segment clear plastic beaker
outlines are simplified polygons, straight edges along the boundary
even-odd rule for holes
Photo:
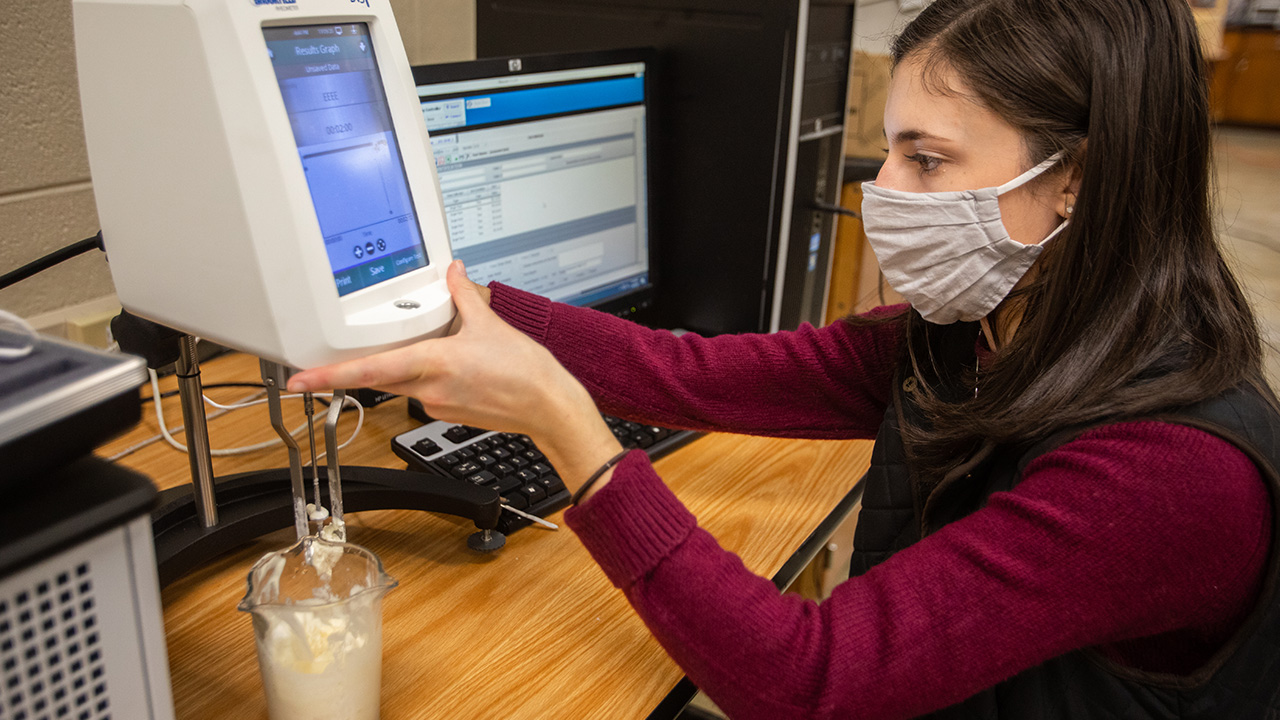
[[[397,585],[374,553],[356,545],[306,536],[288,548],[263,556],[248,573],[247,590],[237,609],[251,613],[270,720],[310,720],[321,717],[333,720],[378,720],[380,703],[382,632],[382,596]]]

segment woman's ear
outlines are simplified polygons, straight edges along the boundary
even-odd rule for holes
[[[1056,210],[1059,216],[1069,219],[1073,214],[1081,183],[1083,171],[1087,141],[1083,141],[1075,152],[1071,154],[1071,163],[1069,171],[1063,174],[1064,179],[1058,197]]]

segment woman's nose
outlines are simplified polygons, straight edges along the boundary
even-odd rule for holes
[[[881,188],[893,190],[898,190],[905,189],[898,186],[898,182],[900,179],[898,171],[892,167],[891,160],[887,158],[885,162],[881,167],[875,179],[875,185]]]

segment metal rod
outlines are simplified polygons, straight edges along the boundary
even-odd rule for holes
[[[501,505],[502,509],[510,512],[518,516],[545,527],[551,530],[559,530],[557,525],[540,517],[523,511],[503,502]]]
[[[315,427],[314,422],[314,398],[311,392],[303,393],[304,408],[309,436],[310,462],[313,479],[313,502],[317,511],[321,508],[320,481],[319,477]]]
[[[309,529],[305,506],[306,500],[300,454],[297,443],[284,425],[280,398],[281,389],[288,382],[284,366],[267,360],[260,360],[261,375],[267,390],[269,412],[271,424],[285,445],[288,451],[295,523],[298,539],[309,535]]]
[[[214,527],[218,522],[218,516],[206,416],[204,410],[196,337],[184,334],[180,339],[180,355],[176,366],[179,391],[197,515],[205,528]]]
[[[344,521],[337,436],[337,426],[340,414],[345,401],[345,390],[335,389],[331,403],[329,407],[324,429],[330,498],[330,509],[334,523],[340,527]]]

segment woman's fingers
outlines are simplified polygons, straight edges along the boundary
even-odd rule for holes
[[[301,372],[291,377],[287,388],[292,392],[327,390],[335,388],[366,387],[383,389],[393,385],[401,388],[423,376],[430,353],[429,344],[437,341],[429,340],[367,357]],[[463,322],[470,318],[475,322],[484,314],[492,314],[481,288],[468,279],[462,261],[456,260],[446,269],[446,281],[458,313],[453,332],[459,331]]]
[[[461,262],[455,261],[446,270],[446,280],[457,311],[454,336],[420,341],[399,349],[298,373],[289,380],[288,389],[295,392],[322,389],[368,387],[419,399],[435,417],[495,429],[523,432],[536,424],[540,411],[548,405],[548,396],[564,395],[586,398],[585,404],[595,411],[589,397],[547,350],[500,319],[489,306],[487,289],[469,281]]]
[[[291,377],[287,386],[289,392],[300,392],[362,387],[379,388],[391,385],[400,385],[422,378],[430,366],[429,349],[424,346],[426,341],[367,357],[303,371]]]
[[[465,266],[461,260],[454,260],[446,270],[446,282],[457,311],[449,331],[450,335],[459,333],[468,319],[474,324],[485,315],[496,316],[490,309],[489,304],[490,292],[488,288],[470,281],[466,273]]]
[[[465,319],[477,313],[489,312],[489,306],[480,286],[470,281],[466,273],[465,266],[461,260],[454,260],[446,270],[446,282],[451,295],[460,315]]]

